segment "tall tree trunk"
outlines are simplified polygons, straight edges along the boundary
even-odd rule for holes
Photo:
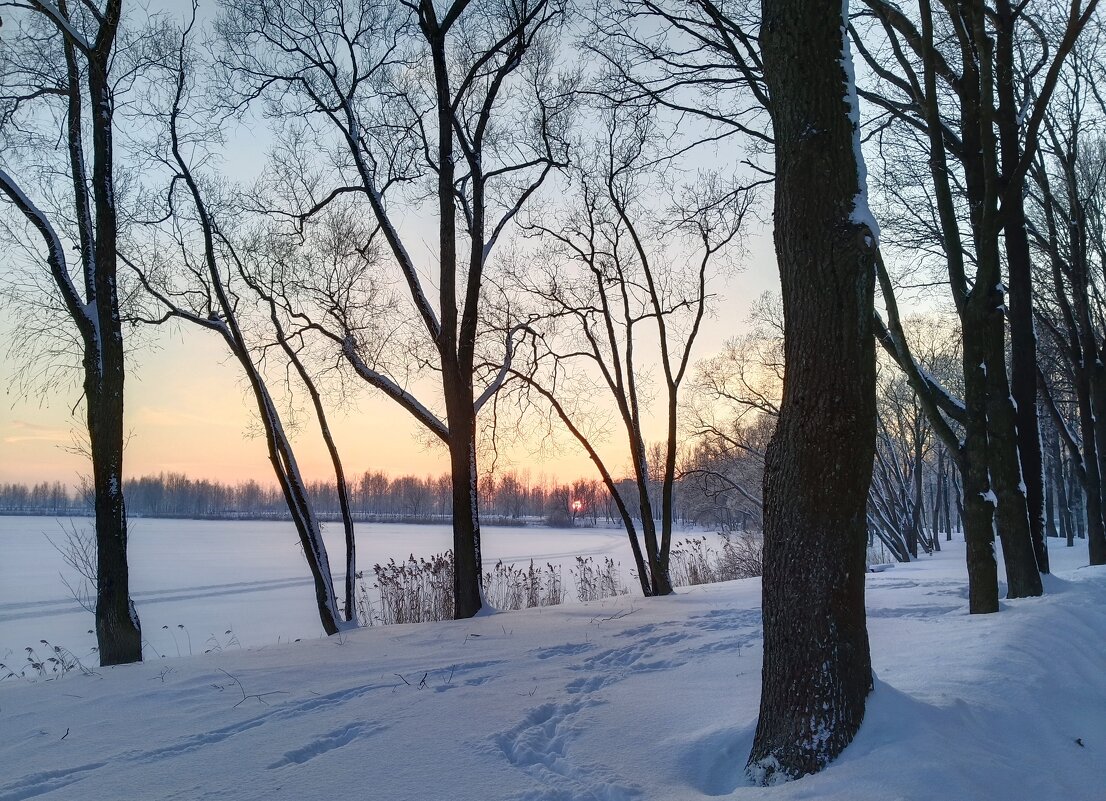
[[[101,353],[93,355],[102,365],[102,378],[98,378],[101,368],[86,365],[85,391],[95,494],[95,511],[97,554],[97,593],[95,610],[96,632],[100,664],[105,666],[141,661],[141,630],[139,620],[129,594],[128,540],[127,523],[122,487],[123,431],[123,352],[118,325],[115,330],[104,332],[103,339],[116,340],[116,347],[105,347]]]
[[[1061,535],[1065,538],[1067,547],[1074,547],[1074,528],[1072,524],[1070,503],[1067,488],[1067,479],[1063,461],[1057,469],[1056,487],[1059,507],[1059,524]]]
[[[864,605],[866,510],[874,458],[876,425],[873,313],[876,231],[867,210],[865,181],[859,149],[859,115],[842,5],[839,0],[763,0],[761,40],[776,148],[775,245],[780,269],[785,325],[785,383],[778,424],[766,454],[764,489],[764,565],[763,588],[764,656],[760,713],[747,771],[762,783],[820,771],[850,743],[861,723],[872,679]]]
[[[1083,445],[1083,497],[1086,513],[1089,562],[1093,565],[1106,564],[1106,533],[1103,522],[1104,518],[1101,469],[1102,463],[1096,435],[1096,421],[1091,399],[1090,370],[1077,368],[1077,394],[1081,433]]]
[[[941,551],[940,539],[942,523],[942,509],[944,501],[944,494],[947,490],[944,483],[945,475],[945,467],[944,448],[938,448],[938,462],[937,471],[934,482],[934,495],[932,507],[932,542],[936,551]]]
[[[1023,184],[1004,185],[1002,209],[1004,217],[1004,238],[1009,284],[1008,314],[1010,325],[1011,396],[1016,406],[1017,446],[1029,520],[1031,540],[1038,569],[1042,574],[1050,571],[1044,532],[1044,482],[1037,399],[1037,339],[1034,331],[1031,257],[1025,217]],[[1019,110],[1015,97],[1014,13],[1008,0],[996,0],[996,78],[998,105],[996,116],[1000,138],[1002,171],[1004,178],[1015,174],[1023,156],[1020,138]]]
[[[955,466],[955,462],[950,459],[943,478],[943,512],[946,541],[952,541],[953,530],[952,515],[952,511],[953,503],[951,498],[950,487],[956,487],[956,477],[954,473]],[[957,499],[957,506],[959,502]]]
[[[124,349],[117,291],[117,218],[113,169],[113,98],[108,72],[121,5],[115,1],[108,6],[102,24],[110,36],[101,35],[94,52],[89,53],[88,79],[93,150],[92,191],[95,215],[95,263],[93,296],[96,325],[92,354],[86,341],[85,366],[85,390],[96,499],[97,577],[96,630],[101,665],[141,661],[141,632],[139,619],[129,595],[128,538],[123,488]]]
[[[1030,523],[1025,484],[1022,479],[1015,411],[1006,374],[1004,324],[1001,305],[987,315],[986,341],[988,350],[986,383],[987,387],[988,462],[993,490],[998,502],[995,518],[1002,547],[1008,587],[1007,598],[1040,596],[1043,591]]]
[[[985,394],[968,403],[969,425],[985,428],[985,442],[979,452],[987,457],[984,466],[974,462],[977,453],[967,454],[972,481],[965,480],[965,503],[970,508],[978,493],[995,504],[994,518],[1002,543],[1010,598],[1041,594],[1041,583],[1035,559],[1017,443],[1017,432],[1006,369],[1005,322],[999,236],[1001,231],[999,153],[994,127],[995,109],[994,41],[988,32],[985,3],[975,0],[959,6],[968,36],[961,43],[964,62],[961,102],[965,189],[969,203],[976,262],[975,282],[961,311],[966,395],[969,382]],[[969,573],[986,559],[994,559],[990,532],[968,533]],[[967,527],[982,523],[983,517],[969,513],[965,521]],[[980,481],[987,482],[986,490],[980,488]]]
[[[965,513],[962,494],[962,468],[958,465],[956,473],[952,478],[952,485],[954,493],[957,525],[957,529],[966,540],[966,531],[964,521]]]
[[[1047,538],[1055,538],[1059,536],[1057,531],[1056,502],[1056,477],[1058,460],[1056,454],[1058,444],[1056,437],[1049,437],[1049,448],[1045,462],[1045,530]]]

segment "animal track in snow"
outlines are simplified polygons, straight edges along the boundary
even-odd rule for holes
[[[762,628],[762,618],[760,609],[733,610],[725,609],[715,609],[703,615],[694,616],[689,618],[688,625],[704,631],[714,631],[749,628],[758,629]]]
[[[108,763],[98,762],[61,770],[45,771],[22,777],[13,783],[0,787],[0,801],[24,801],[65,787],[80,781],[87,775],[103,767]]]
[[[585,659],[578,665],[572,665],[571,669],[592,672],[607,672],[620,670],[630,672],[648,672],[678,666],[687,660],[676,658],[655,658],[659,649],[687,639],[692,635],[678,631],[641,639],[627,646],[606,650]]]
[[[363,739],[381,731],[386,727],[375,722],[368,721],[349,724],[330,732],[302,747],[286,752],[281,759],[269,765],[270,770],[291,765],[302,764],[338,748],[343,747],[359,739]]]
[[[565,689],[567,693],[574,695],[590,693],[597,691],[617,680],[616,678],[606,675],[593,675],[595,676],[586,677],[573,680],[566,685]]]

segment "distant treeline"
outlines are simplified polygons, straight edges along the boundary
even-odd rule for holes
[[[126,480],[124,494],[129,516],[210,519],[287,519],[288,509],[279,487],[249,480],[232,484],[188,477],[175,472]],[[616,504],[599,480],[581,479],[567,483],[532,478],[525,473],[501,472],[481,480],[480,515],[487,522],[541,521],[552,525],[607,523],[618,519]],[[452,489],[448,475],[420,477],[409,475],[392,478],[383,472],[366,472],[350,483],[354,515],[358,520],[425,521],[448,520],[452,513]],[[0,484],[0,514],[90,515],[92,491],[87,481],[74,490],[59,481],[27,485],[15,483]],[[340,511],[335,485],[316,481],[307,486],[318,515],[324,519],[338,518]],[[686,482],[681,482],[676,517],[682,521],[718,523],[701,519],[702,503],[691,503],[693,496],[700,495]],[[619,485],[628,507],[637,510],[632,482],[626,480]]]

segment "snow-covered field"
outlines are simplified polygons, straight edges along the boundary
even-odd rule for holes
[[[322,636],[312,582],[291,522],[136,519],[131,521],[129,549],[133,595],[147,642],[145,657],[198,653],[231,640],[248,647]],[[92,616],[76,603],[62,581],[63,575],[72,583],[78,578],[50,543],[64,544],[64,525],[92,526],[90,520],[0,516],[0,663],[14,654],[21,663],[24,648],[44,640],[64,646],[83,658],[95,645]],[[532,557],[539,568],[548,562],[561,566],[567,594],[573,596],[570,569],[579,555],[599,561],[609,555],[620,563],[629,588],[632,558],[625,533],[619,529],[566,529],[494,527],[483,528],[483,554],[487,570],[498,560],[525,566]],[[372,565],[413,555],[426,558],[451,547],[452,533],[448,525],[357,524],[358,565],[372,584]],[[341,525],[331,524],[323,527],[332,567],[340,583],[344,568],[344,549]]]
[[[843,757],[819,775],[768,790],[744,785],[742,771],[757,713],[761,651],[758,580],[703,586],[661,599],[624,598],[489,616],[467,621],[364,629],[338,638],[228,649],[211,654],[67,675],[56,682],[0,682],[0,801],[35,798],[122,801],[126,799],[413,799],[542,799],[804,799],[948,801],[1102,801],[1106,794],[1106,568],[1086,568],[1086,547],[1052,550],[1055,570],[1045,598],[1003,603],[1001,614],[967,616],[962,545],[955,543],[939,555],[868,577],[869,626],[877,681],[862,731]]]

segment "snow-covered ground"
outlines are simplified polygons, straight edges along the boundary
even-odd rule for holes
[[[954,543],[939,555],[868,577],[869,625],[877,683],[861,733],[842,757],[821,774],[769,789],[745,786],[742,773],[757,714],[761,652],[758,580],[681,589],[674,597],[647,600],[624,598],[483,617],[468,621],[364,629],[344,636],[155,661],[47,682],[4,681],[0,692],[0,801],[35,798],[100,800],[285,799],[605,799],[804,799],[950,801],[1102,801],[1106,794],[1106,568],[1086,568],[1086,547],[1052,550],[1055,570],[1045,598],[1007,602],[996,616],[967,616],[962,544]]]

